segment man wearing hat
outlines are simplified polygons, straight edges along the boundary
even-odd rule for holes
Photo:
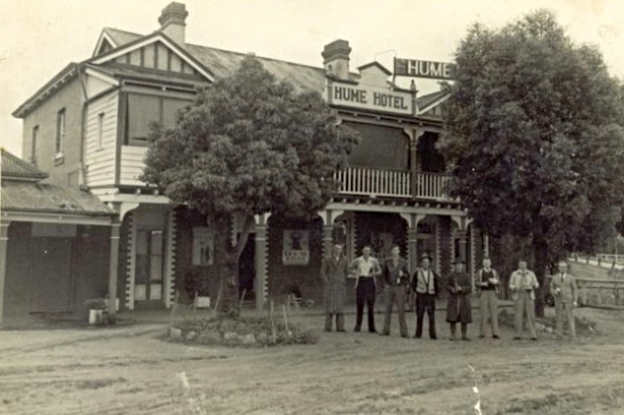
[[[431,268],[431,257],[425,253],[421,258],[420,263],[421,267],[417,269],[413,276],[411,286],[412,290],[416,292],[416,315],[417,319],[416,326],[416,330],[414,338],[421,338],[424,315],[426,310],[428,316],[429,326],[429,335],[431,339],[436,339],[435,318],[435,302],[438,291],[439,277]]]
[[[491,323],[492,338],[499,339],[498,320],[498,298],[499,276],[496,270],[491,267],[491,259],[486,256],[483,260],[483,267],[477,271],[475,285],[476,283],[476,290],[479,300],[479,305],[481,321],[480,328],[480,338],[484,338],[488,319]]]
[[[512,298],[515,303],[515,326],[516,332],[513,340],[520,340],[523,329],[523,318],[526,313],[530,335],[532,340],[537,340],[535,322],[535,312],[534,305],[535,295],[534,290],[538,288],[539,284],[534,273],[527,269],[527,262],[521,259],[518,264],[519,269],[513,272],[510,278],[509,287],[512,293]]]
[[[470,275],[464,271],[464,261],[459,257],[454,263],[454,271],[449,275],[447,288],[450,294],[448,300],[446,321],[450,323],[451,341],[456,340],[456,325],[459,321],[461,325],[462,340],[466,341],[470,340],[467,334],[467,325],[472,322],[470,295],[472,292],[472,283]]]

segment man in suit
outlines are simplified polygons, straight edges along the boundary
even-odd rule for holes
[[[356,332],[360,332],[362,324],[365,303],[368,309],[368,328],[370,333],[375,333],[374,309],[376,292],[376,277],[382,274],[381,268],[377,259],[371,256],[371,247],[367,245],[362,250],[362,255],[354,260],[350,267],[351,273],[356,275],[355,290],[356,288],[356,324],[354,330]]]
[[[335,244],[331,254],[322,261],[320,274],[324,284],[324,299],[326,316],[325,323],[325,331],[331,331],[333,316],[336,315],[336,328],[338,332],[345,332],[344,321],[344,311],[346,299],[346,281],[349,265],[347,260],[342,254],[343,247],[339,244]]]
[[[421,267],[414,273],[411,285],[412,290],[416,292],[416,314],[417,320],[416,325],[416,329],[414,338],[421,338],[425,311],[427,312],[429,324],[429,337],[434,340],[437,338],[435,324],[435,304],[439,286],[439,277],[431,268],[431,258],[426,254],[421,257]]]
[[[400,257],[400,248],[395,244],[391,250],[391,257],[385,260],[382,269],[382,279],[384,287],[385,303],[385,317],[383,331],[379,334],[388,336],[390,332],[391,315],[393,306],[396,302],[397,307],[400,331],[401,337],[408,338],[404,307],[405,303],[405,289],[408,284],[409,277],[409,273],[407,261]]]
[[[513,272],[511,276],[509,285],[515,305],[515,326],[516,332],[513,340],[520,340],[523,329],[523,323],[524,315],[526,314],[530,335],[532,340],[537,340],[535,322],[535,312],[534,305],[535,295],[534,290],[538,288],[539,284],[534,273],[527,269],[527,262],[521,259],[518,264],[519,269]]]
[[[568,321],[570,337],[572,340],[576,340],[575,321],[573,311],[577,304],[576,299],[578,298],[577,289],[577,285],[574,276],[568,273],[568,265],[566,261],[560,261],[558,265],[558,274],[552,277],[550,284],[550,288],[555,298],[556,324],[556,330],[557,338],[561,340],[563,333],[563,327],[564,311]]]
[[[498,290],[500,278],[496,270],[491,267],[491,259],[486,257],[483,261],[483,267],[477,271],[476,278],[476,290],[479,300],[480,315],[481,319],[480,330],[480,338],[484,338],[488,319],[491,323],[492,338],[499,339],[498,318]]]

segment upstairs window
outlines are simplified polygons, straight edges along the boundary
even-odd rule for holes
[[[152,122],[158,122],[163,123],[165,127],[174,127],[177,111],[189,103],[185,100],[161,97],[157,96],[149,95],[129,94],[127,99],[126,122],[126,128],[124,144],[134,146],[148,146],[149,142],[148,138],[150,130],[149,127]]]
[[[64,108],[57,112],[57,127],[56,131],[55,152],[55,158],[59,158],[63,156],[63,147],[65,139],[66,125],[66,119],[65,114],[66,116],[65,108]]]
[[[31,150],[30,161],[35,167],[37,164],[37,154],[36,152],[37,148],[37,144],[39,132],[39,127],[38,125],[33,128],[32,132],[31,145]]]

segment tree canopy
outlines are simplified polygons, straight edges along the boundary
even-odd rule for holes
[[[618,81],[609,76],[601,55],[594,47],[574,44],[549,11],[537,11],[499,30],[492,30],[479,25],[473,26],[456,51],[457,70],[448,105],[448,131],[440,145],[453,173],[452,193],[459,197],[479,227],[493,235],[508,234],[532,238],[536,270],[541,281],[546,262],[561,256],[569,250],[590,251],[612,230],[624,198],[624,149],[623,108]]]
[[[250,55],[243,59],[240,67],[232,76],[221,79],[199,92],[194,103],[179,112],[175,128],[168,129],[154,125],[151,137],[154,141],[147,153],[142,180],[155,184],[174,202],[183,203],[207,216],[215,232],[215,260],[229,261],[232,270],[220,272],[235,274],[235,265],[244,246],[255,215],[269,212],[298,217],[314,215],[325,207],[339,184],[333,179],[335,171],[345,166],[352,147],[358,140],[358,133],[337,124],[337,119],[318,92],[296,92],[290,83],[280,82],[264,68],[258,59]],[[235,214],[245,219],[242,235],[235,247],[230,245],[231,219]]]

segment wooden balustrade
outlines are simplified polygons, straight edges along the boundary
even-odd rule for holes
[[[416,178],[416,194],[412,196],[411,185],[411,172],[406,170],[379,169],[362,167],[350,167],[336,172],[336,178],[342,185],[339,194],[379,196],[406,198],[416,197],[417,198],[448,199],[448,196],[444,193],[446,183],[449,179],[448,175],[432,173],[419,173]]]

